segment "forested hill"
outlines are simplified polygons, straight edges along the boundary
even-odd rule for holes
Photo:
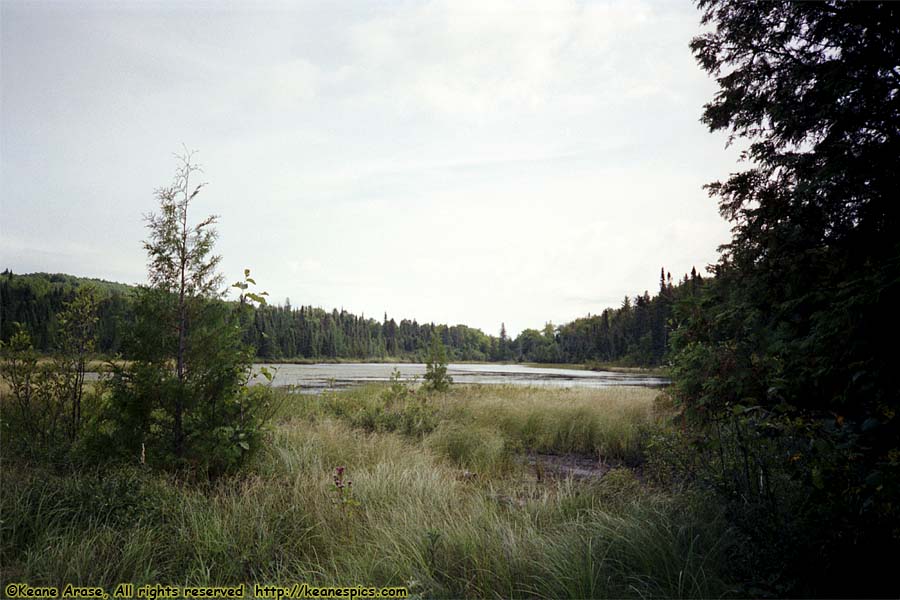
[[[381,321],[340,310],[329,311],[311,306],[271,305],[258,308],[247,316],[244,323],[244,340],[256,348],[258,358],[267,360],[314,359],[420,360],[434,332],[438,332],[448,349],[451,360],[581,363],[588,361],[613,362],[638,366],[651,366],[661,364],[665,358],[674,305],[682,298],[694,295],[704,281],[695,271],[676,284],[663,270],[658,293],[651,297],[648,292],[634,297],[625,297],[621,306],[559,326],[547,323],[542,330],[527,329],[514,339],[507,336],[503,324],[498,337],[464,325],[437,325],[408,319],[396,320],[385,315]],[[0,339],[7,341],[19,322],[27,329],[36,348],[46,352],[54,350],[57,342],[58,327],[57,316],[79,287],[88,284],[95,286],[101,296],[98,326],[98,349],[102,354],[128,356],[127,334],[133,321],[134,286],[61,274],[37,273],[17,276],[6,269],[0,276]]]
[[[0,276],[0,340],[7,342],[19,323],[25,326],[35,347],[43,351],[52,351],[57,345],[58,324],[57,317],[66,303],[73,299],[78,288],[85,285],[92,285],[98,290],[100,298],[98,329],[98,347],[103,353],[114,354],[121,351],[127,326],[133,321],[131,298],[134,286],[97,279],[77,277],[72,275],[39,273],[22,275],[16,275],[7,269]]]

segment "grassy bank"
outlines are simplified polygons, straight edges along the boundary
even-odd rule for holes
[[[648,367],[640,366],[636,366],[618,363],[613,363],[593,361],[588,361],[584,366],[585,369],[595,371],[604,371],[640,374],[659,377],[669,377],[671,374],[669,368],[665,366]]]
[[[120,582],[189,584],[278,583],[306,582],[323,585],[400,585],[419,597],[712,597],[728,591],[718,577],[725,555],[724,533],[717,520],[692,499],[652,488],[627,467],[641,464],[645,440],[657,425],[653,389],[566,390],[492,386],[454,387],[448,394],[428,396],[397,386],[374,386],[321,396],[286,396],[267,445],[241,475],[203,484],[130,466],[99,472],[60,473],[6,460],[2,472],[2,585],[13,581],[57,585],[64,582],[110,586]],[[621,466],[600,477],[572,477],[544,472],[524,458],[532,454],[572,454]],[[339,465],[352,485],[337,489],[332,476]]]
[[[657,367],[644,367],[623,365],[618,363],[611,363],[591,361],[585,363],[523,363],[525,366],[537,368],[551,368],[580,370],[603,371],[645,375],[657,377],[668,377],[671,375],[668,367],[661,366]]]

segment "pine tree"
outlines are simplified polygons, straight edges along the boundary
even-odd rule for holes
[[[675,396],[688,419],[712,432],[722,424],[741,424],[733,443],[745,459],[797,447],[796,460],[761,463],[759,478],[721,476],[716,483],[733,502],[739,528],[757,544],[751,557],[766,567],[757,576],[780,587],[754,589],[753,595],[897,596],[892,560],[900,551],[897,498],[900,494],[900,387],[893,348],[900,328],[900,207],[896,172],[900,159],[900,6],[894,3],[699,0],[704,31],[690,43],[699,64],[720,86],[704,110],[702,119],[712,131],[721,131],[745,145],[745,169],[707,187],[732,227],[732,240],[722,248],[712,281],[702,283],[695,269],[689,283],[698,296],[685,303],[680,330],[674,334]]]
[[[505,323],[501,323],[501,327],[499,339],[499,344],[498,352],[500,360],[508,360],[510,352],[509,351],[510,341],[505,327]]]
[[[446,349],[441,339],[440,335],[433,331],[426,361],[426,373],[424,376],[425,383],[423,387],[427,390],[431,391],[442,392],[447,390],[452,383],[452,378],[447,373],[448,367]]]

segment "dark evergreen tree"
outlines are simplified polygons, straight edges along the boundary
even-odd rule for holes
[[[735,521],[757,551],[745,561],[750,578],[765,578],[769,594],[878,596],[900,594],[889,561],[900,552],[900,485],[900,380],[891,349],[900,330],[900,202],[900,179],[900,5],[882,2],[735,2],[700,0],[706,31],[690,44],[702,68],[715,77],[720,89],[704,109],[703,122],[747,142],[748,168],[708,187],[723,215],[732,223],[733,239],[724,246],[711,284],[700,286],[701,277],[692,270],[690,284],[705,291],[681,304],[676,338],[677,396],[688,418],[717,428],[745,414],[734,442],[743,452],[742,463],[760,477],[724,476],[719,480],[740,503],[729,505],[747,519]],[[789,464],[765,458],[762,445],[749,443],[756,437],[792,453]],[[776,467],[783,472],[777,486],[798,490],[794,498],[773,502],[775,479],[764,476]]]
[[[511,355],[510,348],[510,341],[505,327],[505,323],[501,323],[500,333],[498,343],[498,360],[504,361],[509,359]]]

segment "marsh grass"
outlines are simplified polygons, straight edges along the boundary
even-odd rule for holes
[[[356,428],[371,432],[399,432],[415,438],[424,438],[426,446],[465,467],[476,467],[496,473],[506,468],[509,453],[534,452],[557,454],[572,453],[636,464],[642,460],[644,442],[649,430],[657,425],[654,407],[658,391],[647,388],[618,386],[600,390],[486,385],[458,386],[443,394],[425,395],[420,392],[398,402],[386,400],[383,387],[373,385],[346,391],[315,396],[296,395],[283,406],[282,418],[314,420],[329,417],[336,418]]]
[[[523,450],[548,453],[575,453],[619,459],[634,463],[639,462],[642,456],[642,444],[647,428],[652,427],[654,419],[653,408],[657,390],[635,387],[611,387],[603,390],[573,389],[546,390],[539,388],[518,388],[511,386],[481,386],[458,391],[457,396],[449,395],[441,399],[442,406],[451,414],[454,410],[469,413],[473,422],[486,427],[495,426],[514,444]]]
[[[135,583],[210,584],[307,582],[320,585],[401,585],[418,597],[456,598],[461,597],[713,597],[729,590],[719,578],[728,538],[716,515],[705,513],[702,502],[650,489],[626,469],[616,469],[601,479],[580,481],[565,477],[539,481],[513,458],[522,450],[610,452],[625,457],[639,455],[642,428],[653,426],[653,391],[616,389],[586,392],[514,388],[457,388],[444,395],[408,399],[432,414],[435,426],[429,431],[405,431],[358,420],[361,412],[378,414],[384,388],[372,387],[324,397],[292,396],[283,406],[269,443],[243,474],[203,484],[133,466],[99,472],[55,473],[30,465],[5,464],[2,474],[2,583],[113,585],[127,580]],[[337,465],[353,483],[353,505],[337,502],[332,476]]]

